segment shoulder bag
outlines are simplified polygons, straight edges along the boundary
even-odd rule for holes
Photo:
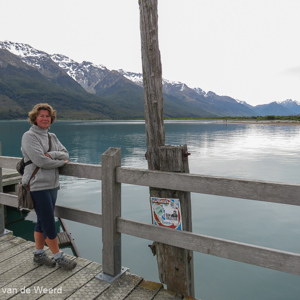
[[[20,211],[23,209],[32,209],[34,208],[34,204],[30,193],[30,183],[31,179],[35,176],[39,169],[39,167],[36,167],[27,184],[23,184],[21,183],[17,185],[18,197],[18,210]]]
[[[36,167],[29,180],[27,184],[23,184],[21,183],[17,185],[18,205],[18,210],[20,211],[23,209],[32,209],[34,208],[34,204],[30,193],[30,182],[32,179],[37,173],[40,168],[38,167]],[[51,149],[51,138],[49,134],[48,133],[49,143],[49,148],[48,153]]]

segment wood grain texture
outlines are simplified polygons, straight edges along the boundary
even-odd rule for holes
[[[245,263],[276,270],[298,275],[300,275],[300,254],[263,247],[222,239],[194,233],[182,231],[178,231],[153,225],[120,218],[118,221],[118,231],[122,233],[150,240],[153,240],[167,244],[188,249],[194,251]]]
[[[103,172],[102,181],[102,226],[103,230],[102,233],[103,249],[102,253],[103,259],[103,272],[114,277],[121,272],[121,234],[116,231],[116,226],[117,218],[121,217],[121,184],[116,182],[116,167],[121,165],[121,148],[109,148],[102,156],[102,168]]]
[[[191,174],[176,173],[128,168],[123,167],[117,169],[117,181],[123,183],[160,188],[179,190],[184,191],[228,197],[262,201],[294,205],[300,206],[300,184],[293,184],[241,179]]]
[[[145,110],[146,142],[147,140],[147,154],[148,168],[151,170],[159,170],[160,163],[159,158],[159,147],[165,145],[164,115],[162,84],[162,71],[161,60],[158,41],[158,25],[157,0],[139,0],[140,14],[140,23],[141,45],[143,76],[144,106]]]
[[[155,242],[156,255],[157,259],[160,281],[166,284],[169,290],[185,295],[194,296],[194,280],[193,255],[192,251],[163,243]],[[160,167],[160,171],[167,171],[183,173],[189,173],[188,161],[183,155],[183,153],[187,152],[187,146],[172,146],[171,145],[159,147]],[[151,197],[168,198],[172,198],[179,199],[181,210],[182,226],[184,231],[192,231],[191,202],[190,192],[186,192],[175,190],[163,189],[159,189],[151,187],[150,190]]]

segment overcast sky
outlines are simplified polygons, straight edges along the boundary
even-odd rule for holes
[[[159,43],[161,54],[163,75],[165,79],[186,83],[189,87],[201,87],[205,92],[212,91],[220,95],[227,95],[254,105],[289,99],[300,101],[300,43],[299,39],[300,19],[300,0],[158,0],[159,28]],[[85,60],[104,65],[109,69],[120,69],[142,73],[138,0],[1,0],[0,39],[29,44],[33,47],[51,54],[57,53],[66,55],[78,62]]]

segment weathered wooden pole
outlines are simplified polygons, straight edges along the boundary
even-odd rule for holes
[[[161,60],[158,42],[158,25],[157,0],[139,0],[140,12],[141,47],[142,55],[144,97],[145,115],[145,119],[147,143],[147,151],[146,155],[149,170],[156,170],[176,172],[189,172],[186,146],[165,146],[165,136],[163,114],[164,116],[162,81],[162,71]],[[187,295],[194,297],[193,255],[191,251],[158,243],[153,243],[156,250],[158,265],[159,275],[161,282],[166,284],[168,289],[177,293]],[[178,191],[173,191],[162,189],[150,188],[150,197],[167,198],[175,198],[180,199],[183,222],[183,230],[192,231],[190,193]]]
[[[193,256],[193,251],[159,243],[155,243],[155,248],[157,257],[160,280],[167,285],[168,289],[177,293],[194,297],[194,279]],[[160,147],[160,171],[172,172],[189,173],[188,156],[187,145],[182,146],[164,146]],[[192,232],[192,226],[191,199],[190,192],[186,192],[174,190],[160,189],[154,189],[152,188],[150,192],[152,197],[179,199],[181,208],[182,226],[183,230]]]
[[[148,161],[148,168],[151,170],[160,170],[159,151],[159,147],[165,145],[165,140],[164,121],[163,117],[164,111],[163,102],[162,79],[162,71],[161,60],[158,42],[158,25],[157,4],[157,0],[139,0],[140,10],[140,22],[141,42],[143,77],[144,103],[145,109],[145,123],[146,127],[147,149],[146,157]]]

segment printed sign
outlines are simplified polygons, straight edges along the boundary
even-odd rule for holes
[[[152,213],[154,224],[157,225],[164,227],[182,230],[182,218],[179,199],[161,198],[151,197]]]

